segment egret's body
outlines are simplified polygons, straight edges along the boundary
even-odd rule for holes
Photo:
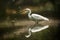
[[[32,14],[31,17],[32,18],[28,17],[33,20],[39,21],[42,20],[47,20],[48,22],[48,19],[40,15],[36,14]]]

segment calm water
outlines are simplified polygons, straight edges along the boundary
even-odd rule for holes
[[[17,21],[16,19],[15,23],[13,23],[10,21],[5,21],[0,23],[0,39],[3,40],[57,40],[58,29],[59,25],[59,20],[54,19],[50,19],[50,21],[49,22],[45,21],[44,21],[39,22],[39,25],[38,23],[39,27],[42,27],[46,25],[50,25],[49,26],[48,28],[41,31],[37,32],[36,33],[32,32],[30,37],[28,38],[27,38],[24,36],[30,34],[28,32],[28,28],[33,28],[37,26],[33,25],[36,23],[34,21],[26,20],[19,20]]]

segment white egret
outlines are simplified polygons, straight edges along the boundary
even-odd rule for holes
[[[24,10],[26,14],[27,12],[28,14],[29,19],[33,20],[37,23],[35,24],[38,24],[38,21],[43,20],[49,21],[49,19],[45,17],[44,17],[41,15],[35,14],[31,14],[31,9],[27,8]]]

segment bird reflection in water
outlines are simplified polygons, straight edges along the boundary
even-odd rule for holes
[[[36,26],[33,28],[29,28],[28,33],[30,34],[24,36],[27,38],[29,38],[31,35],[31,33],[39,32],[43,30],[48,28],[49,26],[50,25],[46,25],[42,27],[40,26]]]

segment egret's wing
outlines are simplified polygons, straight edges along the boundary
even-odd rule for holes
[[[40,15],[36,14],[32,14],[32,16],[31,14],[32,18],[37,19],[41,19]]]
[[[32,18],[40,20],[47,20],[48,22],[49,19],[45,17],[44,17],[41,15],[35,14],[30,15],[32,16]]]

